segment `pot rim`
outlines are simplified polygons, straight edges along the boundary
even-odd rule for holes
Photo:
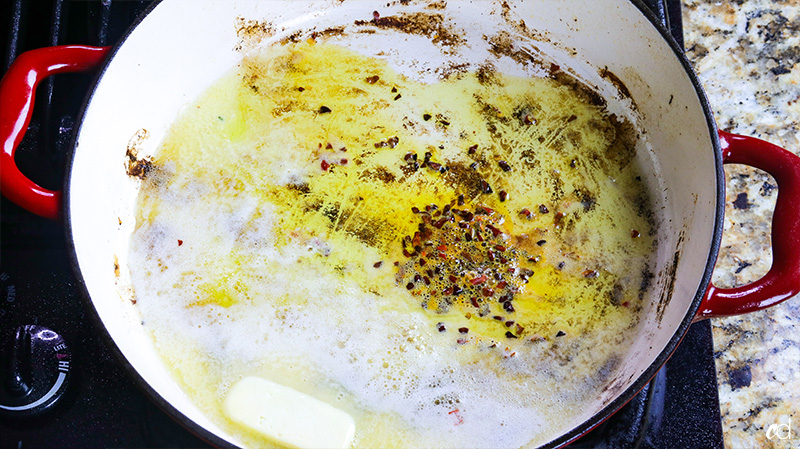
[[[712,277],[722,239],[725,207],[725,177],[717,125],[710,104],[701,84],[682,48],[651,9],[641,0],[627,0],[635,6],[656,29],[667,43],[680,64],[693,87],[706,120],[715,162],[716,207],[711,245],[701,281],[688,310],[672,336],[654,360],[635,381],[612,401],[589,419],[554,439],[542,445],[540,449],[561,447],[573,442],[602,423],[627,403],[647,385],[676,350],[695,318]],[[81,132],[86,113],[99,84],[113,58],[135,29],[164,0],[154,0],[136,19],[113,46],[106,59],[99,68],[81,105],[77,117],[78,127],[72,138],[67,157],[66,175],[63,186],[64,198],[62,209],[70,264],[75,275],[83,301],[90,311],[89,316],[94,327],[100,330],[100,337],[137,387],[141,390],[161,409],[186,429],[215,447],[224,448],[238,448],[236,446],[193,421],[158,393],[132,365],[121,351],[103,322],[86,286],[79,266],[72,227],[71,210],[69,206],[71,202],[71,176],[78,137]]]

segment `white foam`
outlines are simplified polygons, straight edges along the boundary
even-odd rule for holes
[[[156,219],[152,225],[140,228],[134,238],[133,263],[146,269],[133,271],[138,303],[149,327],[157,333],[179,334],[194,342],[221,364],[276,363],[290,359],[299,359],[351,394],[359,407],[375,413],[397,413],[407,424],[420,430],[421,441],[431,437],[443,447],[463,447],[480,440],[493,447],[515,447],[523,445],[544,421],[533,397],[517,397],[518,390],[510,391],[502,379],[478,365],[461,365],[457,352],[471,349],[454,346],[452,339],[430,332],[430,322],[419,313],[407,313],[396,298],[382,298],[364,291],[340,277],[311,266],[300,267],[286,262],[309,253],[306,245],[291,245],[279,251],[262,243],[270,241],[270,215],[264,214],[257,229],[242,235],[240,226],[253,212],[247,204],[231,216],[200,200],[174,208],[176,215]],[[196,300],[194,283],[199,267],[214,262],[205,260],[205,249],[191,242],[208,240],[211,236],[220,237],[239,252],[258,254],[260,261],[244,269],[249,289],[249,298],[226,309],[219,306],[185,307]],[[286,295],[303,296],[306,304],[280,307],[267,299]],[[194,216],[193,220],[183,220],[183,213]],[[159,272],[159,276],[147,276],[148,272]],[[185,246],[174,244],[180,238]],[[162,273],[160,264],[169,266]]]

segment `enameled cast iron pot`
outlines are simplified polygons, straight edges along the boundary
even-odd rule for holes
[[[348,8],[367,21],[375,10],[386,14],[386,1],[329,2],[164,0],[155,4],[115,48],[71,46],[40,49],[20,55],[0,84],[0,135],[3,145],[0,179],[3,195],[32,212],[54,220],[63,219],[73,247],[73,264],[101,327],[138,384],[178,420],[216,446],[235,446],[236,441],[207,419],[186,397],[171,379],[142,328],[119,273],[124,278],[128,238],[135,224],[133,209],[138,183],[125,172],[129,139],[143,128],[150,133],[141,150],[150,155],[181,107],[193,100],[211,83],[235,65],[241,56],[237,51],[236,18],[267,18],[290,29],[310,21],[334,18]],[[614,73],[636,103],[656,162],[658,180],[652,183],[663,191],[664,216],[659,225],[658,281],[661,287],[645,319],[644,331],[631,345],[630,354],[613,386],[566,420],[573,424],[546,444],[547,448],[564,445],[596,426],[634,396],[669,358],[692,322],[712,317],[744,313],[771,306],[797,294],[800,286],[800,158],[783,149],[756,139],[718,132],[704,94],[680,48],[638,0],[541,0],[511,2],[510,9],[550,42],[558,42],[550,56],[555,63],[587,73]],[[763,169],[775,177],[780,189],[773,221],[773,265],[763,279],[736,289],[718,289],[710,283],[724,222],[724,163],[740,163]],[[45,77],[58,73],[98,68],[100,72],[84,108],[63,193],[44,189],[27,179],[15,166],[14,153],[29,123],[36,85]],[[469,2],[477,17],[503,2]]]

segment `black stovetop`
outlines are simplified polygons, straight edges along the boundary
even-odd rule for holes
[[[163,413],[137,388],[111,354],[90,321],[75,278],[71,270],[63,226],[32,215],[3,198],[0,209],[0,362],[7,361],[15,330],[22,325],[36,325],[51,329],[61,334],[71,353],[68,383],[60,400],[37,417],[0,414],[0,448],[108,448],[112,447],[191,448],[209,447]],[[570,448],[722,448],[722,435],[710,325],[705,321],[692,326],[675,354],[653,380],[628,405]],[[21,51],[57,44],[109,45],[115,43],[140,13],[146,9],[151,0],[5,0],[0,7],[0,48],[4,51],[3,72]],[[16,157],[21,170],[45,188],[60,188],[75,118],[92,77],[88,75],[63,75],[47,80],[40,88],[33,121]],[[673,35],[682,43],[679,0],[646,0],[647,4],[663,19],[668,16]],[[0,372],[0,379],[5,382],[6,372]]]

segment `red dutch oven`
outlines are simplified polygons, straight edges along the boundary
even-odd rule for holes
[[[129,140],[144,128],[150,136],[142,142],[140,157],[152,154],[181,107],[189,103],[241,59],[242,34],[236,35],[238,18],[268,21],[276,31],[266,41],[318,26],[372,19],[373,10],[387,16],[419,3],[288,1],[277,2],[164,0],[155,4],[116,47],[61,46],[31,51],[19,56],[0,83],[0,136],[3,144],[0,187],[4,196],[37,215],[64,222],[72,245],[74,267],[101,328],[106,332],[120,358],[144,390],[187,427],[219,447],[237,446],[239,442],[209,419],[185,396],[160,360],[118,275],[126,272],[128,241],[135,224],[134,207],[139,184],[125,172]],[[645,315],[645,331],[631,344],[629,355],[612,387],[563,421],[563,426],[532,446],[553,447],[564,446],[597,425],[632,398],[670,357],[692,322],[709,318],[747,313],[777,304],[800,292],[800,157],[762,140],[718,131],[703,91],[680,48],[641,3],[627,0],[510,2],[452,2],[443,8],[474,16],[476,25],[490,12],[509,11],[543,38],[536,43],[549,61],[601,85],[600,72],[615,74],[637,107],[658,170],[652,183],[663,195],[664,217],[659,224],[658,282],[665,286]],[[753,283],[732,289],[717,288],[710,282],[721,238],[725,205],[723,164],[745,164],[769,172],[780,186],[772,228],[773,264],[766,275]],[[38,186],[17,169],[13,155],[29,123],[37,84],[49,75],[86,70],[100,71],[84,106],[64,189],[56,192]]]

